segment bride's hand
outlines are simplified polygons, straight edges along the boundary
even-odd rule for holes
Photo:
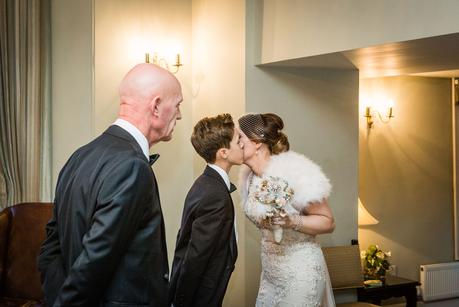
[[[272,218],[266,217],[268,218],[266,218],[260,219],[262,220],[258,223],[260,227],[261,228],[268,229],[272,229]]]
[[[288,215],[282,216],[273,217],[272,220],[272,225],[279,225],[283,228],[293,228],[295,224],[294,220],[287,214]]]

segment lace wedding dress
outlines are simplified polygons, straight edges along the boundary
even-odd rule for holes
[[[315,237],[290,229],[283,229],[282,242],[276,243],[274,239],[272,230],[261,228],[261,221],[265,215],[266,205],[258,201],[256,196],[264,179],[270,176],[280,177],[288,181],[290,187],[296,191],[293,203],[285,206],[287,213],[291,215],[299,214],[308,203],[299,203],[307,199],[314,200],[316,197],[306,197],[305,195],[317,194],[318,199],[328,196],[331,187],[327,179],[321,172],[319,167],[303,156],[292,152],[288,152],[271,158],[270,164],[265,171],[263,177],[259,177],[250,172],[244,180],[243,192],[244,210],[247,217],[259,227],[262,233],[261,250],[261,256],[262,268],[260,284],[256,305],[258,307],[317,307],[321,306],[326,307],[335,306],[327,269],[320,245],[316,242]],[[309,194],[299,193],[300,185],[305,189],[310,188]],[[294,174],[287,173],[290,168]],[[302,170],[310,173],[304,173],[300,174]]]

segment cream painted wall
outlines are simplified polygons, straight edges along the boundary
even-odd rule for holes
[[[329,53],[353,49],[391,42],[395,42],[459,32],[459,25],[456,21],[459,14],[459,7],[456,0],[440,0],[436,1],[426,0],[375,0],[371,1],[363,0],[264,0],[263,21],[263,51],[261,63],[265,63]]]
[[[320,165],[333,184],[333,191],[329,201],[336,220],[336,231],[330,235],[319,236],[320,243],[327,246],[349,245],[351,240],[357,237],[358,158],[358,72],[354,70],[316,70],[260,67],[255,66],[259,59],[260,51],[262,14],[261,1],[247,1],[246,57],[246,103],[248,112],[275,112],[283,118],[292,149],[304,154]],[[259,232],[252,225],[248,225],[246,232],[246,259],[251,259],[251,265],[246,267],[246,282],[247,286],[246,301],[248,307],[254,305],[259,281],[260,266],[259,259]]]
[[[53,191],[60,170],[74,150],[91,140],[94,136],[93,91],[93,14],[93,4],[92,0],[75,1],[71,0],[54,0],[51,2],[52,60],[52,136],[53,140],[52,155],[52,181]]]
[[[169,2],[164,0],[153,1],[141,0],[130,1],[112,0],[94,0],[94,51],[94,103],[87,106],[89,110],[94,109],[94,116],[74,119],[77,124],[76,134],[85,136],[86,140],[55,139],[54,147],[71,148],[64,156],[65,160],[73,150],[104,130],[116,117],[118,105],[117,87],[124,73],[137,62],[143,61],[143,51],[152,47],[142,47],[142,38],[151,37],[151,44],[173,38],[182,42],[184,66],[177,76],[182,82],[185,100],[183,106],[184,119],[179,122],[172,141],[154,147],[152,151],[161,153],[162,157],[155,165],[166,222],[169,254],[171,260],[185,195],[195,178],[202,172],[204,164],[193,151],[189,141],[191,130],[196,121],[205,116],[229,111],[235,119],[247,111],[265,112],[270,111],[277,112],[284,118],[293,149],[304,153],[321,165],[334,184],[334,190],[330,202],[337,221],[337,228],[334,234],[322,237],[321,242],[325,245],[349,244],[350,240],[357,237],[356,213],[357,185],[357,124],[358,76],[357,71],[340,71],[326,70],[304,71],[260,68],[253,65],[259,61],[259,44],[261,40],[261,1],[247,1],[201,0]],[[238,207],[239,195],[233,194],[238,220],[239,256],[224,302],[224,306],[253,306],[257,292],[260,269],[259,233],[246,219]],[[70,68],[91,72],[92,62],[82,63],[80,68],[71,63]],[[238,167],[231,171],[232,182],[237,182]],[[61,91],[69,93],[68,83],[59,85]],[[83,26],[76,22],[73,29],[67,29],[67,34]],[[74,11],[70,10],[57,18],[68,18]],[[63,120],[55,129],[61,129],[66,125]],[[56,66],[64,71],[65,66],[62,61]],[[86,126],[93,127],[87,134],[84,130]],[[84,108],[76,110],[75,114],[82,112]],[[85,18],[78,20],[86,25]],[[69,107],[62,104],[59,108]]]
[[[383,250],[392,252],[391,262],[398,267],[398,275],[419,281],[419,265],[432,263],[452,261],[454,257],[453,232],[453,184],[451,79],[416,77],[392,77],[386,78],[361,80],[360,96],[369,98],[381,96],[395,99],[394,118],[387,124],[383,124],[379,119],[375,119],[374,127],[368,131],[364,117],[360,115],[359,134],[360,159],[359,166],[360,183],[359,194],[365,207],[381,222],[377,225],[359,229],[359,239],[362,250],[376,242]],[[361,105],[361,115],[363,115],[363,105]]]
[[[191,185],[193,177],[192,165],[193,161],[193,154],[189,138],[191,133],[192,117],[191,74],[192,63],[191,58],[191,0],[174,1],[160,0],[134,0],[127,2],[123,0],[95,0],[95,124],[96,136],[104,131],[116,118],[119,107],[118,92],[118,85],[129,69],[145,60],[144,52],[158,51],[170,61],[174,60],[174,49],[179,49],[184,65],[176,75],[181,83],[184,100],[181,108],[182,120],[178,121],[171,141],[166,143],[159,143],[152,148],[151,152],[160,153],[161,157],[153,166],[159,185],[160,195],[166,227],[166,234],[169,260],[171,264],[175,247],[176,235],[180,225],[182,208],[186,193]]]
[[[202,172],[204,163],[200,162],[189,141],[192,128],[195,122],[204,116],[225,112],[231,113],[236,120],[244,111],[244,46],[245,12],[244,1],[177,1],[173,2],[160,0],[155,1],[139,0],[132,1],[110,0],[85,1],[88,18],[82,18],[78,9],[84,2],[53,1],[54,24],[53,41],[58,47],[54,60],[55,77],[63,78],[60,73],[70,70],[81,78],[77,94],[69,79],[53,79],[53,86],[60,95],[72,93],[72,100],[84,95],[86,104],[72,104],[54,94],[54,111],[62,120],[54,123],[54,149],[61,158],[55,167],[58,171],[74,150],[105,130],[116,119],[118,108],[118,85],[125,73],[134,65],[144,60],[144,51],[167,50],[171,40],[179,42],[183,65],[177,76],[182,85],[184,97],[182,111],[183,119],[178,123],[172,142],[158,144],[151,151],[161,153],[161,157],[154,167],[160,186],[161,201],[165,218],[169,259],[171,263],[175,245],[175,238],[179,226],[185,196],[194,179]],[[241,211],[237,210],[239,241],[239,260],[225,298],[224,306],[244,306],[245,277],[244,238],[245,221]],[[94,14],[94,56],[93,45],[75,41],[75,36],[81,35],[92,43],[92,14]],[[233,182],[237,183],[238,169],[234,168],[230,174]],[[234,192],[233,196],[236,207],[239,202],[238,194]],[[195,47],[191,58],[191,42],[192,38]],[[72,131],[74,137],[69,139],[66,131]],[[62,28],[62,23],[69,23],[74,21],[70,26]],[[81,118],[80,113],[92,115]],[[87,58],[82,55],[89,51]],[[67,129],[69,121],[73,125]]]
[[[245,79],[244,74],[245,52],[245,1],[241,0],[227,1],[223,0],[192,0],[192,22],[193,26],[192,37],[193,50],[192,54],[193,114],[193,126],[200,119],[206,116],[213,116],[220,113],[230,113],[236,121],[245,111]],[[227,290],[223,305],[228,307],[237,306],[252,306],[245,301],[245,294],[247,290],[246,279],[246,267],[252,265],[253,259],[247,259],[246,250],[252,248],[246,244],[246,225],[247,221],[239,205],[240,201],[239,194],[235,192],[232,195],[236,211],[238,239],[238,259]],[[205,166],[204,160],[194,153],[194,160],[193,169],[195,178],[201,174]],[[237,183],[239,167],[233,167],[230,173],[231,182]]]

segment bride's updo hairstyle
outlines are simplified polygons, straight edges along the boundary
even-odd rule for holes
[[[287,136],[281,131],[284,127],[284,124],[282,120],[278,115],[271,113],[266,113],[262,114],[247,114],[238,119],[240,128],[251,141],[258,143],[263,143],[267,145],[271,154],[275,155],[289,150],[289,144]]]

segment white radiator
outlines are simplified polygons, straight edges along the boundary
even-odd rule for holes
[[[420,265],[420,274],[421,292],[423,301],[427,301],[458,297],[459,297],[459,262],[453,262],[451,263],[445,263],[425,265]]]

